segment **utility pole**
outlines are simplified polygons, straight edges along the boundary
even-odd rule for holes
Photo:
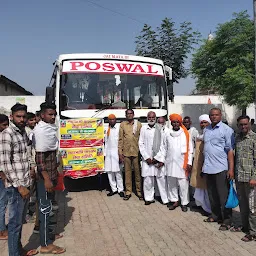
[[[256,118],[256,0],[253,0],[253,8],[254,20],[254,24],[255,40],[254,38],[255,42],[254,57],[254,77],[255,75],[254,80],[255,92],[254,101],[255,107],[254,105],[255,109],[255,120]]]

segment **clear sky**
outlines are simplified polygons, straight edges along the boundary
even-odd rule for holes
[[[210,31],[214,31],[217,25],[231,19],[232,13],[247,10],[252,16],[253,0],[156,0],[90,0],[93,2],[107,8],[101,8],[85,0],[7,0],[0,0],[0,73],[15,81],[23,87],[37,95],[43,95],[48,84],[53,70],[52,64],[59,54],[81,52],[134,54],[135,46],[135,38],[141,30],[144,22],[156,28],[164,17],[172,18],[176,22],[191,21],[194,29],[199,31],[205,39]],[[189,94],[194,87],[193,79],[188,78],[175,85],[175,94],[180,95]],[[123,14],[119,15],[107,9]]]

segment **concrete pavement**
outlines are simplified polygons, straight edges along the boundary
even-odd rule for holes
[[[232,256],[239,255],[256,255],[256,242],[251,242],[247,243],[240,241],[244,233],[233,233],[229,231],[222,232],[218,230],[219,225],[214,223],[203,223],[204,216],[197,212],[190,212],[184,213],[178,208],[174,211],[170,211],[164,206],[158,202],[149,206],[145,206],[143,201],[139,201],[134,194],[129,201],[125,201],[117,195],[110,197],[106,196],[106,191],[101,192],[96,190],[90,191],[62,193],[58,193],[59,209],[57,215],[58,222],[57,231],[64,233],[64,238],[56,241],[57,245],[66,247],[67,252],[62,255],[71,256],[122,256],[181,255],[225,255],[232,254]],[[29,223],[23,227],[23,244],[28,248],[33,248],[38,247],[39,243],[38,235],[32,235],[33,224]],[[0,241],[1,256],[8,256],[8,250],[6,241]],[[235,211],[234,215],[237,219],[239,214]]]

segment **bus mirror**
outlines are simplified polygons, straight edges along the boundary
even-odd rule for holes
[[[168,72],[168,79],[171,80],[172,80],[172,68],[168,67],[170,66],[165,66],[165,70],[167,74]]]
[[[170,101],[173,102],[174,100],[173,84],[173,80],[171,79],[173,79],[172,74],[172,68],[168,67],[170,66],[165,66],[165,70],[167,74],[167,77],[168,81],[167,79],[168,94]]]
[[[55,100],[54,95],[54,88],[52,87],[46,87],[46,94],[45,101],[50,104],[54,103]]]

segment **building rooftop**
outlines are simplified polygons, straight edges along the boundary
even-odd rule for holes
[[[18,90],[25,95],[32,95],[34,94],[30,92],[26,90],[26,89],[19,85],[15,82],[4,76],[5,75],[0,74],[0,81],[2,81],[8,84],[8,86],[14,87],[14,88]]]

